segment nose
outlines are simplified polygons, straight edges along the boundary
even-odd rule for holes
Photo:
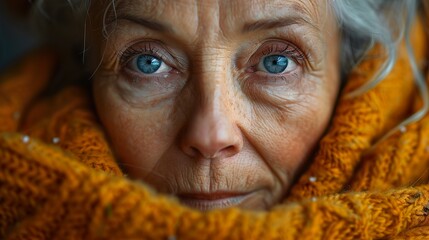
[[[202,101],[195,110],[191,117],[191,119],[186,127],[181,140],[181,148],[184,153],[193,158],[204,158],[208,159],[221,158],[227,158],[233,156],[241,151],[243,144],[242,134],[234,120],[233,113],[221,102],[226,100],[223,99],[221,94],[212,94],[213,97],[209,98],[205,97],[206,101]]]

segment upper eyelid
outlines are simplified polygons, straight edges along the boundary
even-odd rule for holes
[[[283,42],[281,43],[277,42],[277,43],[269,41],[263,43],[251,56],[248,61],[253,66],[259,62],[261,58],[266,56],[278,54],[286,54],[286,56],[297,62],[297,64],[302,65],[306,65],[307,57],[299,48],[294,45],[290,43]],[[268,47],[270,47],[269,44],[273,44],[271,46],[275,44],[284,44],[286,48],[282,51],[279,49],[268,52],[266,52]],[[287,50],[288,48],[292,48],[291,50]]]
[[[154,57],[159,57],[162,61],[167,62],[169,62],[169,57],[165,54],[163,54],[161,50],[157,48],[150,47],[150,48],[145,49],[145,47],[141,47],[137,46],[137,47],[132,46],[119,53],[119,57],[121,65],[124,65],[134,57],[135,57],[142,54],[148,54],[156,56]]]
[[[181,53],[175,53],[175,51],[166,46],[161,42],[157,40],[151,39],[146,39],[143,41],[136,42],[133,44],[131,44],[124,48],[126,50],[118,51],[117,55],[120,62],[122,66],[133,57],[137,56],[137,55],[146,53],[151,54],[151,53],[160,58],[167,64],[179,70],[185,70],[188,65],[188,61],[187,61],[186,57],[181,56]],[[135,54],[130,54],[126,60],[124,54],[128,51],[135,49]],[[146,46],[150,45],[149,51],[144,51],[145,49],[144,43]]]

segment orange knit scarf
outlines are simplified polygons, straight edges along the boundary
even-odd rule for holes
[[[341,98],[330,129],[320,143],[319,149],[311,166],[294,186],[284,204],[278,206],[267,212],[256,212],[233,209],[216,210],[204,213],[184,207],[173,198],[157,194],[144,184],[132,181],[123,176],[115,161],[85,90],[75,87],[68,87],[52,97],[41,97],[41,93],[48,83],[56,61],[54,55],[46,51],[37,52],[29,56],[18,66],[0,78],[0,239],[228,239],[376,239],[380,238],[409,239],[429,239],[429,184],[429,146],[429,116],[411,125],[382,142],[372,151],[368,151],[374,142],[421,106],[413,80],[413,76],[404,46],[400,46],[398,62],[390,75],[375,88],[360,96],[352,99]],[[351,74],[342,95],[360,86],[372,76],[382,60],[378,58],[367,58]],[[413,42],[418,62],[426,59],[426,42],[421,24],[414,28]]]

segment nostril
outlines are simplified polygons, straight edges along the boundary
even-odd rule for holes
[[[215,152],[210,156],[206,156],[204,157],[208,159],[221,158],[227,158],[232,156],[235,155],[236,151],[236,146],[235,148],[232,144],[231,146],[226,147]]]
[[[199,156],[204,157],[200,151],[195,147],[191,146],[190,149],[191,156],[195,157]]]
[[[226,147],[218,151],[209,153],[200,151],[198,148],[191,146],[189,147],[190,153],[189,155],[193,157],[201,157],[207,159],[212,159],[220,157],[222,158],[226,158],[234,155],[236,150],[236,146],[235,148],[232,144],[231,146]]]
[[[219,153],[220,154],[224,155],[224,157],[229,157],[235,154],[236,148],[237,147],[235,147],[231,145],[232,146],[229,146],[221,150]]]

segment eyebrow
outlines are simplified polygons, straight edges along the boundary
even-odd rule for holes
[[[288,17],[283,17],[276,19],[264,19],[251,22],[244,24],[242,32],[246,33],[254,31],[266,30],[288,26],[296,24],[306,24],[310,25],[317,30],[320,30],[316,25],[307,20],[300,17],[294,17],[286,16]],[[171,26],[163,23],[152,20],[145,18],[126,14],[124,15],[119,15],[116,19],[109,21],[108,25],[109,24],[116,21],[121,20],[126,20],[137,24],[145,27],[152,30],[162,32],[174,32]]]
[[[164,32],[174,32],[172,27],[169,25],[159,22],[145,18],[126,14],[121,15],[123,14],[117,16],[117,18],[110,22],[112,22],[120,20],[126,20],[143,26],[147,28],[155,31]]]
[[[266,30],[283,27],[298,24],[307,24],[311,26],[317,30],[319,30],[319,27],[314,24],[310,21],[302,17],[298,16],[285,16],[287,17],[282,17],[275,19],[264,19],[251,22],[244,24],[243,29],[242,31],[245,33],[249,32],[262,30]]]
[[[262,19],[250,22],[244,24],[242,28],[242,32],[246,33],[255,31],[266,30],[299,24],[309,25],[316,30],[320,31],[320,29],[317,25],[313,23],[303,11],[300,7],[293,7],[295,11],[300,12],[300,14],[293,14],[272,19]],[[111,25],[109,24],[121,20],[125,20],[142,26],[155,31],[162,32],[167,32],[174,33],[174,28],[170,25],[166,23],[159,22],[150,18],[146,18],[141,16],[137,16],[125,13],[118,8],[119,15],[115,16],[112,15],[108,16],[107,25]]]

